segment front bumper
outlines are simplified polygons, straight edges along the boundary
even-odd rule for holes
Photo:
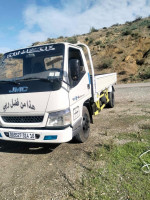
[[[53,130],[31,129],[23,129],[5,128],[0,128],[0,140],[12,141],[23,142],[46,143],[61,143],[70,141],[72,139],[73,135],[72,133],[73,133],[72,129],[70,126],[62,130]],[[10,133],[8,132],[23,133],[34,133],[34,134],[39,136],[39,139],[38,137],[33,140],[31,139],[21,139],[11,138],[5,133]]]

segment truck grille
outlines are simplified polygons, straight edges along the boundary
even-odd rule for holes
[[[44,116],[2,116],[3,121],[7,123],[39,123],[43,121]]]

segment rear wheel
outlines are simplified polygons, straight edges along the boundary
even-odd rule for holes
[[[76,135],[75,134],[75,139],[77,142],[81,142],[82,143],[86,141],[88,139],[90,131],[90,118],[89,113],[87,107],[83,106],[82,117],[81,131]]]
[[[114,98],[114,91],[108,93],[109,102],[107,104],[108,109],[109,108],[113,108],[114,106],[115,101]]]

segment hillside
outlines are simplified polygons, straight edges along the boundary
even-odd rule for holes
[[[85,43],[90,47],[94,64],[96,74],[100,74],[114,72],[118,72],[118,82],[135,82],[144,81],[150,78],[150,17],[146,18],[138,18],[131,22],[126,22],[124,25],[116,24],[108,28],[105,27],[99,30],[92,27],[89,33],[81,35],[70,37],[64,37],[62,36],[56,39],[49,38],[44,42],[36,42],[31,45],[33,46],[41,44],[67,41],[65,42],[75,43],[78,41]]]
[[[122,25],[116,24],[108,28],[104,27],[103,29],[98,30],[92,27],[89,33],[82,35],[75,36],[71,37],[61,37],[54,39],[49,38],[43,43],[60,42],[65,41],[75,43],[78,41],[88,44],[91,50],[96,74],[100,74],[112,72],[118,72],[118,82],[133,82],[142,81],[150,79],[150,17],[142,19],[138,18],[131,22],[127,22]],[[32,44],[34,45],[43,44],[38,42],[37,42]]]

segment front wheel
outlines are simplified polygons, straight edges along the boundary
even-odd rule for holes
[[[87,107],[83,106],[82,117],[81,131],[75,135],[75,140],[78,142],[82,143],[86,141],[88,139],[90,131],[90,118],[89,113]]]

